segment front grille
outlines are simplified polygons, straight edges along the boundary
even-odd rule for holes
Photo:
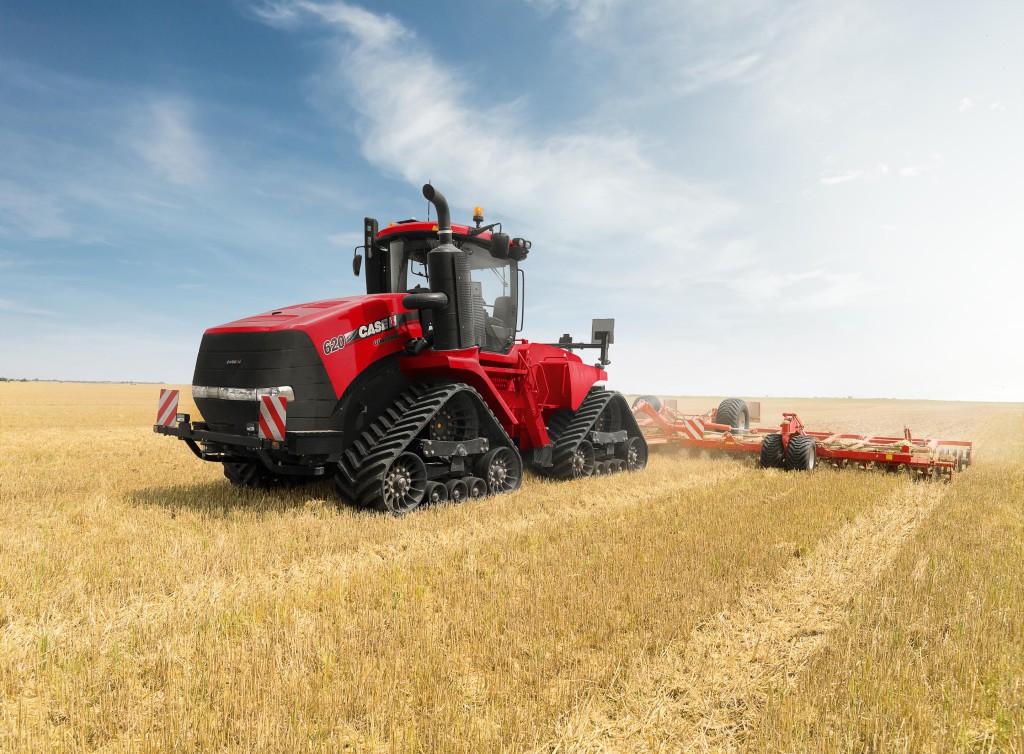
[[[306,332],[290,330],[273,332],[214,333],[203,335],[192,384],[206,386],[251,388],[292,386],[296,398],[287,405],[287,430],[304,431],[333,429],[331,422],[337,400],[322,360]],[[196,405],[211,430],[244,434],[248,423],[258,421],[258,402],[214,399],[196,399]]]

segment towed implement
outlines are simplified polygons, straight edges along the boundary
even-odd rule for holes
[[[807,430],[796,413],[786,412],[779,427],[750,427],[751,419],[759,419],[760,405],[735,398],[725,399],[717,408],[700,415],[680,413],[674,406],[654,396],[640,396],[632,404],[633,413],[649,444],[674,446],[699,451],[756,454],[760,467],[811,471],[820,461],[838,468],[853,467],[868,470],[911,473],[919,477],[950,481],[954,473],[971,464],[973,449],[971,441],[915,438],[908,427],[902,436],[872,436],[859,434]]]
[[[603,388],[615,320],[595,320],[592,342],[575,344],[567,335],[557,344],[532,343],[521,338],[524,292],[522,268],[533,244],[501,232],[499,223],[483,225],[482,209],[474,210],[474,225],[452,225],[445,196],[428,184],[422,194],[436,208],[437,222],[402,221],[382,229],[372,217],[364,221],[364,242],[353,258],[353,273],[361,274],[364,253],[366,294],[280,308],[207,330],[202,338],[191,390],[202,421],[177,412],[178,391],[162,390],[155,432],[182,439],[199,459],[222,464],[228,481],[240,486],[261,488],[330,477],[343,498],[364,506],[401,515],[425,504],[512,492],[520,486],[524,466],[557,480],[645,468],[648,445],[623,395]],[[600,349],[598,364],[588,365],[572,351],[582,348]]]

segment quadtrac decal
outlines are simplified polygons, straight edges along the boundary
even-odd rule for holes
[[[417,315],[409,313],[393,314],[393,315],[362,325],[351,331],[325,340],[322,347],[326,356],[341,350],[356,341],[374,337],[390,330],[394,330],[407,322],[417,318]],[[397,332],[373,340],[373,345],[377,346],[401,337]]]

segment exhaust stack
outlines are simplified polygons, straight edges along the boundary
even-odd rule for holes
[[[476,345],[475,332],[475,318],[469,262],[466,254],[452,243],[453,236],[451,226],[449,206],[443,194],[427,183],[422,190],[424,196],[437,210],[439,246],[429,252],[427,259],[428,274],[431,293],[425,298],[422,294],[406,296],[406,307],[418,306],[421,310],[421,319],[430,322],[432,333],[431,343],[434,349],[443,351],[463,349]],[[425,310],[431,311],[429,317],[423,317]]]
[[[422,189],[423,196],[435,207],[438,219],[438,233],[441,244],[450,244],[452,240],[452,236],[449,206],[443,194],[436,190],[431,184],[425,184]]]

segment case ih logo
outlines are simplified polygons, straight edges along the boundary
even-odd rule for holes
[[[355,341],[371,337],[397,327],[407,321],[409,315],[397,314],[362,325],[356,329],[345,334],[341,334],[323,342],[323,353],[328,355],[341,350],[347,345]],[[374,340],[376,346],[393,338]]]

